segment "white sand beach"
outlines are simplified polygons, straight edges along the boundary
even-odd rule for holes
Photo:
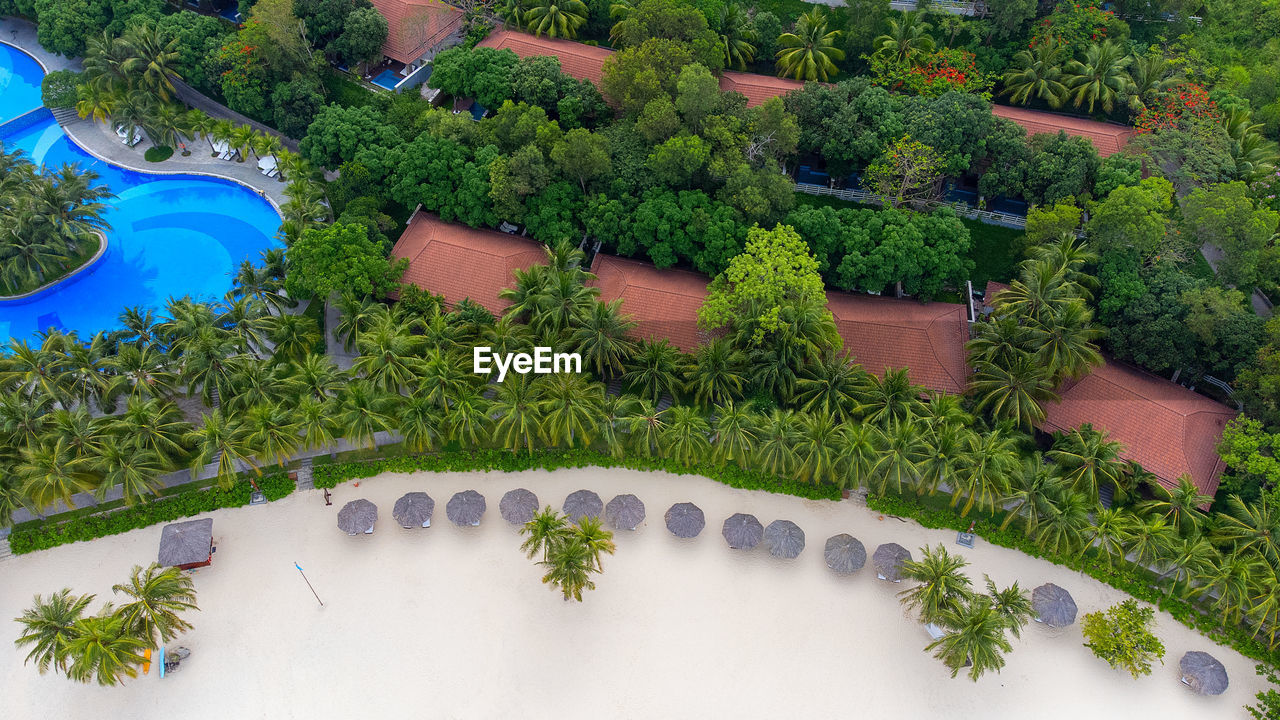
[[[942,542],[967,558],[976,585],[985,571],[1001,586],[1016,580],[1027,589],[1051,581],[1071,591],[1083,615],[1123,599],[1123,594],[1072,571],[979,541],[974,551],[956,547],[954,531],[934,531],[874,513],[852,501],[833,503],[731,489],[701,477],[591,469],[549,472],[386,475],[336,488],[330,508],[315,489],[274,504],[213,512],[218,549],[213,566],[193,575],[203,612],[192,614],[195,629],[176,641],[193,652],[180,670],[162,680],[153,673],[116,688],[79,685],[57,675],[39,676],[11,643],[19,628],[12,621],[35,595],[64,587],[110,599],[110,586],[125,579],[131,566],[155,560],[161,526],[10,559],[0,564],[0,718],[166,718],[203,719],[444,718],[1072,718],[1247,718],[1243,707],[1263,685],[1251,661],[1160,614],[1157,631],[1167,647],[1165,664],[1137,682],[1097,659],[1081,643],[1079,624],[1058,631],[1033,623],[1014,644],[1004,671],[971,683],[922,651],[929,637],[900,607],[894,585],[877,580],[870,564],[849,578],[828,571],[821,555],[826,537],[849,531],[872,552],[879,543],[895,541],[916,552],[920,544]],[[634,532],[617,532],[617,550],[583,603],[568,603],[539,582],[540,571],[518,551],[519,536],[497,513],[503,492],[525,486],[557,509],[571,490],[596,490],[606,502],[618,493],[635,492],[647,505],[648,521]],[[773,559],[763,545],[750,552],[730,551],[719,534],[723,519],[738,511],[754,513],[764,523],[789,518],[807,533],[807,549],[794,562]],[[1231,689],[1219,697],[1196,697],[1178,681],[1177,660],[1188,650],[1208,650],[1227,666]],[[408,490],[426,490],[437,502],[430,529],[403,531],[391,518],[392,503]],[[362,496],[378,504],[380,516],[374,536],[347,537],[334,524],[341,504]],[[678,541],[663,527],[663,512],[680,501],[693,501],[706,512],[707,528],[696,540]],[[451,494],[469,487],[485,494],[489,508],[479,528],[457,528],[444,515]],[[325,604],[320,608],[292,564],[303,566]]]

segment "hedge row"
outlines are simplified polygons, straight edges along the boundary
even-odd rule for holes
[[[85,516],[58,523],[50,523],[15,529],[8,539],[13,554],[23,554],[71,543],[104,537],[175,520],[222,508],[240,507],[249,503],[253,488],[247,480],[240,480],[227,490],[217,488],[179,489],[157,499],[134,506],[103,514]],[[258,484],[269,502],[291,495],[296,485],[286,474],[275,474],[258,478]]]
[[[945,528],[963,532],[973,523],[975,533],[991,544],[1012,549],[1084,573],[1097,580],[1158,607],[1186,625],[1218,643],[1230,646],[1250,658],[1275,665],[1280,664],[1280,653],[1271,650],[1242,626],[1225,627],[1213,617],[1186,600],[1169,594],[1170,583],[1160,581],[1146,569],[1128,564],[1113,566],[1100,561],[1091,553],[1083,557],[1048,554],[1027,536],[1015,529],[1005,529],[985,518],[966,518],[953,511],[927,507],[914,500],[896,496],[868,496],[868,506],[875,511],[890,515],[912,518],[926,528]]]
[[[748,471],[732,465],[700,464],[685,466],[673,460],[662,458],[630,457],[618,458],[592,450],[539,449],[531,453],[500,450],[458,451],[380,459],[367,462],[350,462],[314,466],[313,480],[316,487],[331,488],[346,480],[371,477],[384,472],[414,472],[500,471],[507,472],[537,469],[552,470],[567,468],[601,467],[702,475],[735,488],[766,491],[812,499],[839,499],[841,490],[832,485],[813,485],[762,473]]]

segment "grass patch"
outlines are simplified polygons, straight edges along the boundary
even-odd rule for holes
[[[149,162],[161,162],[168,159],[172,156],[174,151],[172,147],[166,146],[154,146],[146,150],[144,154],[145,160]]]
[[[322,74],[322,83],[325,89],[328,101],[344,107],[382,107],[384,98],[372,90],[351,79],[349,75],[331,68],[326,72]]]

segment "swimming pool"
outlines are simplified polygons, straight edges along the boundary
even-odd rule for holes
[[[89,268],[29,298],[0,300],[0,337],[24,337],[49,328],[78,331],[82,337],[119,327],[118,314],[129,305],[161,310],[168,298],[188,296],[202,300],[220,299],[232,286],[231,278],[243,259],[258,260],[263,250],[281,246],[275,236],[281,221],[271,204],[251,189],[231,181],[192,175],[157,175],[131,171],[98,160],[70,140],[47,110],[32,125],[20,129],[0,127],[0,142],[8,149],[22,149],[32,161],[54,169],[72,161],[97,174],[116,196],[103,218],[109,223],[107,251]],[[12,111],[7,92],[0,98],[0,116]]]
[[[385,69],[377,76],[371,80],[372,83],[389,90],[394,90],[398,82],[403,79],[398,73],[389,69]]]
[[[43,71],[35,60],[23,52],[4,44],[0,44],[0,125],[42,105],[41,90],[41,82]]]

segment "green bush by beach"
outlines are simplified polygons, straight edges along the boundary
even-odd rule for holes
[[[144,154],[144,158],[149,162],[161,162],[171,157],[174,151],[172,147],[166,146],[156,146],[147,149]]]

